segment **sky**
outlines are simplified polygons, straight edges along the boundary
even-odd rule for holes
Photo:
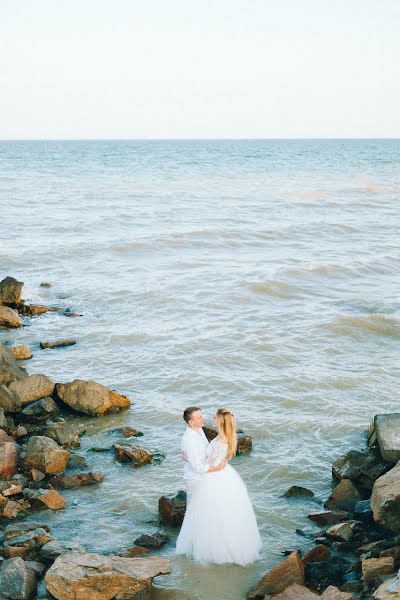
[[[232,138],[353,138],[400,137],[400,0],[0,0],[0,139],[119,139]]]

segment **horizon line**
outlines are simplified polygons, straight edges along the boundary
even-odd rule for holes
[[[64,138],[51,137],[47,138],[0,138],[0,143],[9,142],[156,142],[211,141],[303,141],[380,141],[384,140],[391,141],[399,141],[400,137],[203,137],[175,137],[133,138],[106,137],[70,138]]]

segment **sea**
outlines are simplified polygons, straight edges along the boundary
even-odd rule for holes
[[[346,451],[365,447],[368,426],[375,414],[399,411],[400,338],[400,140],[336,140],[12,141],[0,142],[0,277],[12,276],[24,283],[22,295],[26,302],[56,306],[61,310],[27,320],[24,329],[0,331],[0,342],[31,345],[34,357],[24,363],[29,373],[44,373],[57,382],[94,380],[131,397],[131,410],[98,418],[75,416],[72,423],[85,431],[78,452],[85,456],[89,469],[104,472],[103,483],[62,492],[69,505],[64,511],[40,513],[56,538],[81,542],[90,552],[110,553],[129,548],[141,533],[164,530],[172,539],[158,554],[171,558],[172,574],[154,579],[154,600],[240,600],[263,574],[284,558],[285,551],[310,548],[316,528],[306,516],[320,510],[331,489],[331,463]],[[248,487],[263,541],[261,560],[248,567],[200,565],[173,554],[177,530],[158,524],[158,498],[183,488],[180,438],[184,430],[183,409],[192,405],[200,406],[209,422],[217,408],[227,406],[235,412],[238,426],[253,437],[253,451],[232,461]],[[116,438],[115,429],[129,424],[145,434],[137,441],[148,449],[166,454],[164,462],[137,468],[116,462],[112,452],[93,452],[94,447],[110,448]],[[312,489],[314,498],[290,499],[281,496],[292,484]],[[75,346],[41,350],[38,342],[75,337]],[[63,307],[84,316],[66,319]]]

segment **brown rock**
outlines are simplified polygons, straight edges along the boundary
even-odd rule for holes
[[[376,480],[373,489],[371,499],[371,508],[373,513],[373,517],[376,522],[390,530],[400,533],[400,512],[398,507],[400,506],[400,465],[397,465],[387,473]]]
[[[337,587],[333,586],[328,586],[320,597],[324,600],[355,600],[354,595],[350,592],[340,591]]]
[[[32,436],[29,440],[26,449],[25,467],[27,470],[35,468],[45,473],[57,474],[61,473],[65,470],[70,454],[69,452],[61,447],[53,440],[45,436]]]
[[[4,346],[4,344],[0,343],[0,384],[9,385],[12,381],[26,377],[27,375],[26,371],[21,367],[15,359],[9,347]]]
[[[1,515],[6,518],[14,518],[18,516],[18,514],[23,513],[25,512],[25,508],[19,503],[12,500],[8,500],[4,506]]]
[[[130,400],[127,396],[119,394],[96,382],[75,379],[73,382],[65,384],[57,384],[56,388],[58,395],[62,401],[76,411],[94,416],[101,416],[107,413],[129,408],[131,404]]]
[[[20,546],[5,546],[3,551],[4,553],[5,558],[9,558],[20,557],[24,559],[28,557],[30,551],[29,548]]]
[[[400,546],[397,546],[383,550],[380,554],[380,557],[392,557],[394,561],[394,565],[396,569],[398,569],[400,565]]]
[[[400,600],[400,579],[398,575],[397,576],[386,581],[380,585],[373,595],[376,600]]]
[[[54,348],[58,347],[75,345],[77,340],[70,338],[69,339],[57,340],[56,341],[40,342],[40,347],[43,349]]]
[[[45,578],[47,590],[58,600],[109,600],[114,597],[126,600],[151,600],[152,579],[159,575],[165,575],[171,572],[169,559],[163,558],[126,558],[114,555],[103,556],[95,553],[68,553],[58,557],[47,572]]]
[[[237,429],[237,454],[242,454],[248,452],[252,447],[252,437],[249,435],[243,432],[243,430]],[[208,427],[204,426],[203,429],[206,436],[209,441],[215,438],[218,434],[217,428],[212,427]]]
[[[275,567],[264,576],[248,594],[249,600],[256,600],[263,599],[266,594],[275,595],[281,593],[289,586],[296,583],[302,586],[304,585],[304,567],[298,552],[296,551],[291,554],[282,562]]]
[[[159,500],[159,513],[163,522],[173,526],[179,526],[182,524],[186,509],[187,495],[185,491],[181,490],[174,496],[162,496]]]
[[[127,441],[127,442],[114,443],[113,446],[114,452],[116,457],[119,462],[131,462],[135,468],[151,462],[153,457],[152,453],[139,446],[134,444]]]
[[[23,408],[20,415],[20,418],[31,423],[40,422],[49,419],[59,412],[59,408],[57,404],[52,397],[44,397],[29,403],[25,406]],[[53,437],[49,435],[48,437]]]
[[[289,488],[284,492],[283,497],[314,497],[314,493],[310,490],[307,488],[300,486],[294,485]]]
[[[45,281],[40,283],[40,287],[49,288],[50,288],[52,284],[49,282],[48,282]]]
[[[389,556],[387,557],[377,558],[373,558],[362,560],[361,567],[362,565],[362,574],[365,581],[368,582],[372,581],[375,577],[389,575],[394,572],[394,561],[393,557]]]
[[[319,596],[311,591],[307,588],[301,585],[297,584],[293,584],[288,587],[282,592],[274,596],[274,600],[318,600]]]
[[[24,324],[22,320],[19,316],[17,312],[11,308],[6,306],[0,305],[0,327],[7,328],[15,328],[22,327]]]
[[[139,437],[143,435],[142,432],[141,432],[134,428],[130,426],[126,426],[121,429],[121,434],[125,437],[130,437],[134,436],[135,437]]]
[[[116,554],[119,556],[130,558],[132,558],[145,555],[150,553],[150,550],[146,548],[139,546],[135,546],[133,547]]]
[[[331,553],[328,547],[322,544],[318,544],[307,552],[304,556],[302,560],[304,564],[315,562],[319,562],[330,558]]]
[[[66,506],[66,501],[56,490],[52,489],[38,489],[38,490],[26,488],[24,491],[24,496],[28,499],[30,504],[36,506],[43,507],[43,505],[52,510],[63,510]]]
[[[20,401],[24,405],[44,397],[52,395],[55,385],[51,379],[42,374],[32,374],[22,379],[16,380],[10,383],[9,388]]]
[[[33,468],[32,470],[31,468],[30,474],[33,481],[40,481],[44,479],[45,478],[45,474],[39,470],[35,468]]]
[[[19,399],[15,397],[15,396],[9,389],[6,385],[0,384],[0,406],[4,411],[6,413],[15,413],[21,411],[22,405]]]
[[[378,447],[374,447],[364,451],[351,450],[334,462],[332,466],[332,471],[333,477],[339,480],[344,479],[350,479],[356,485],[358,490],[363,490],[370,493],[372,489],[375,480],[388,471],[391,467],[390,463],[384,461]]]
[[[18,458],[16,446],[15,442],[4,442],[0,447],[0,479],[10,479],[17,473],[18,469]]]
[[[60,445],[66,448],[76,448],[80,446],[79,434],[79,430],[72,426],[72,425],[65,422],[57,422],[53,424],[46,427],[41,433],[54,440]]]
[[[21,293],[24,283],[18,281],[12,277],[8,276],[0,282],[0,304],[15,306],[21,302]]]
[[[100,472],[86,472],[82,473],[78,473],[73,475],[59,475],[51,479],[51,484],[57,487],[65,489],[70,489],[79,487],[83,485],[91,485],[99,483],[104,480],[104,474]]]
[[[16,360],[24,360],[28,359],[32,357],[32,349],[27,346],[22,345],[18,345],[16,346],[12,346],[11,349],[13,355]]]
[[[343,479],[333,490],[332,494],[325,503],[324,507],[329,509],[338,508],[348,511],[353,511],[357,502],[361,499],[360,495],[352,482],[348,479]]]
[[[39,316],[47,312],[53,312],[57,310],[53,307],[46,306],[40,305],[28,305],[24,303],[20,303],[17,307],[18,312],[24,316],[29,317]]]
[[[359,522],[353,521],[349,521],[334,525],[327,529],[325,533],[326,536],[337,540],[347,542],[351,540],[355,531],[358,529]]]

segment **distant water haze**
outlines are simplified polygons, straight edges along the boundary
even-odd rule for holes
[[[229,406],[237,414],[238,425],[254,437],[254,450],[233,461],[248,486],[263,539],[262,561],[250,567],[203,567],[173,556],[173,543],[161,551],[173,558],[173,574],[155,580],[156,600],[239,600],[265,571],[280,560],[283,549],[306,548],[309,541],[295,534],[295,528],[318,531],[306,517],[321,506],[313,500],[290,500],[280,496],[292,484],[307,486],[323,501],[331,491],[331,463],[341,452],[364,445],[364,432],[374,414],[399,410],[400,270],[399,232],[400,228],[400,140],[230,141],[88,142],[0,142],[0,278],[11,275],[24,282],[23,297],[28,301],[66,306],[85,316],[71,319],[49,313],[32,320],[23,330],[0,332],[0,341],[33,344],[34,356],[27,364],[29,372],[45,373],[59,383],[77,378],[95,380],[132,397],[132,410],[96,419],[77,417],[75,422],[87,430],[81,446],[90,469],[105,471],[101,485],[62,491],[68,502],[68,510],[45,515],[55,537],[79,540],[91,551],[112,552],[127,548],[142,533],[156,530],[158,498],[183,487],[179,451],[183,408],[199,404],[209,421],[216,407]],[[112,454],[90,452],[92,446],[111,446],[113,436],[108,430],[128,424],[144,432],[139,444],[166,453],[165,462],[135,470],[114,460]],[[54,350],[39,350],[38,341],[74,337],[77,345]],[[52,288],[40,288],[41,281],[50,281]],[[176,532],[166,529],[175,542]]]

